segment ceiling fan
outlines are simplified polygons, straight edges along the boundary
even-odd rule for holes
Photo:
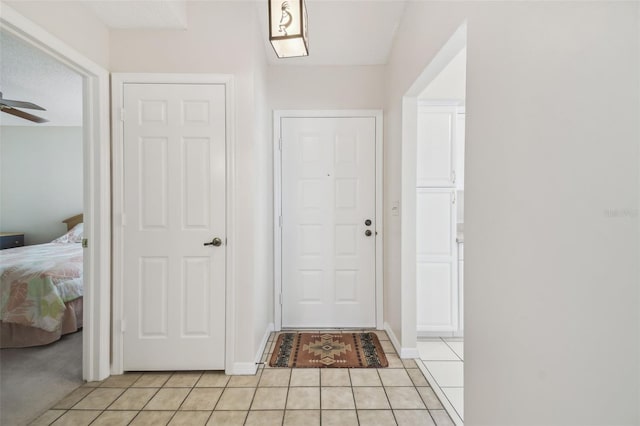
[[[31,114],[20,110],[15,108],[33,109],[45,111],[47,110],[35,104],[28,102],[4,99],[0,91],[0,109],[2,112],[10,114],[33,122],[40,123],[48,122],[49,120]]]

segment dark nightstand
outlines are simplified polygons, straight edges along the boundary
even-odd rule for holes
[[[24,233],[17,232],[13,233],[7,232],[2,232],[0,235],[0,250],[5,249],[24,246]]]

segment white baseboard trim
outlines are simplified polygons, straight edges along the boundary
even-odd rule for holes
[[[410,359],[419,358],[419,354],[417,348],[405,348],[401,347],[400,343],[393,331],[390,325],[386,321],[384,324],[384,329],[387,333],[392,344],[396,350],[399,355],[401,359]]]
[[[255,360],[253,363],[249,362],[241,362],[233,363],[232,371],[225,373],[231,375],[255,375],[257,372],[259,363],[261,362],[263,353],[268,342],[269,337],[271,333],[274,329],[274,323],[269,323],[266,328],[262,339],[255,356]]]
[[[255,375],[257,372],[257,368],[258,368],[257,364],[249,362],[238,362],[233,364],[231,373],[230,371],[225,374],[234,375]]]
[[[260,363],[261,363],[263,354],[269,339],[270,335],[275,329],[274,323],[268,323],[260,345],[258,346],[258,350],[255,357],[255,361],[256,365]]]

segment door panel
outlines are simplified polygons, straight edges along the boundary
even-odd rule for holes
[[[419,106],[418,113],[417,146],[417,187],[450,187],[455,185],[456,163],[455,135],[456,129],[456,107],[437,107]]]
[[[127,326],[124,332],[124,370],[173,370],[224,369],[225,301],[225,247],[203,246],[214,237],[225,238],[225,90],[224,85],[124,84],[124,211],[126,219],[124,230],[124,320]]]
[[[283,118],[281,122],[282,154],[282,290],[283,296],[282,327],[374,327],[375,321],[375,118],[361,118]],[[367,219],[371,220],[371,225],[364,225]],[[370,236],[364,235],[367,230],[372,231]]]

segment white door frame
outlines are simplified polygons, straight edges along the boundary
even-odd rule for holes
[[[360,118],[369,117],[375,118],[375,191],[376,227],[375,232],[376,252],[375,291],[376,329],[383,329],[383,175],[383,112],[379,110],[274,110],[274,134],[273,138],[274,166],[274,314],[275,330],[279,332],[282,328],[282,237],[280,220],[282,201],[282,184],[281,139],[281,119],[286,118],[343,118],[356,117]]]
[[[110,265],[110,214],[110,134],[109,111],[109,80],[107,71],[5,4],[2,4],[2,13],[0,17],[0,29],[16,37],[58,60],[82,76],[83,82],[83,195],[84,233],[88,246],[84,251],[83,342],[83,379],[89,381],[101,380],[109,376],[110,346]]]
[[[233,209],[235,196],[234,189],[235,140],[234,91],[234,79],[232,75],[212,74],[174,74],[152,73],[114,73],[111,78],[112,96],[113,158],[113,275],[114,279],[113,292],[113,351],[112,374],[123,374],[123,368],[123,299],[123,241],[125,229],[123,225],[124,191],[123,122],[121,121],[123,104],[124,83],[152,84],[225,84],[226,133],[225,137],[226,165],[226,259],[225,284],[226,292],[225,315],[225,370],[230,374],[233,370],[235,339],[235,313],[234,306],[235,296],[233,282],[235,239],[235,234]]]

